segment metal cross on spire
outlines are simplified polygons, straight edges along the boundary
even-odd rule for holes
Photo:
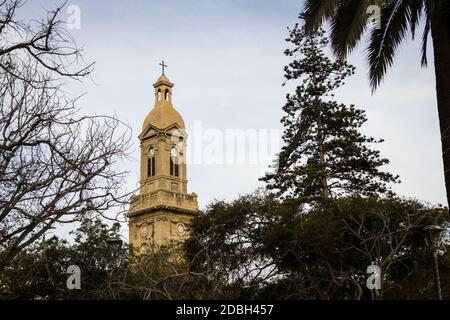
[[[166,74],[165,73],[165,67],[167,67],[167,66],[164,62],[164,60],[162,60],[162,63],[158,64],[162,66],[162,75]]]

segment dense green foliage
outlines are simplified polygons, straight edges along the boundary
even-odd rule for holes
[[[426,206],[416,201],[393,198],[384,199],[352,197],[335,200],[308,210],[298,201],[278,201],[271,194],[257,193],[244,196],[230,203],[218,202],[211,205],[193,224],[194,235],[187,244],[188,258],[193,261],[193,267],[198,271],[215,269],[218,274],[227,275],[229,282],[239,289],[237,296],[243,298],[310,299],[371,299],[436,298],[436,290],[433,278],[433,267],[430,249],[426,245],[424,227],[433,224],[441,224],[449,218],[447,209]],[[382,290],[372,292],[366,288],[366,268],[372,264],[380,265],[382,274]],[[440,259],[443,287],[449,287],[450,255],[448,244],[441,243],[444,254]],[[447,288],[446,294],[448,298],[450,293]]]
[[[49,239],[41,241],[21,252],[19,256],[0,274],[0,293],[3,298],[36,299],[62,299],[105,298],[109,297],[107,285],[110,279],[119,275],[130,265],[130,258],[128,246],[119,239],[120,224],[116,223],[110,227],[98,220],[84,220],[80,226],[74,233],[75,239],[73,245],[54,236]],[[69,275],[65,270],[71,265],[78,265],[81,270],[81,290],[67,290],[66,281]]]
[[[228,298],[230,294],[226,289],[226,283],[219,278],[208,274],[191,272],[186,261],[183,257],[182,248],[179,244],[173,244],[151,251],[144,255],[135,256],[133,250],[119,239],[120,224],[116,223],[110,227],[98,220],[85,220],[74,233],[74,243],[69,243],[54,236],[50,239],[44,240],[22,251],[0,275],[0,299],[203,299],[219,297]],[[69,290],[66,285],[69,274],[65,272],[70,265],[77,265],[81,271],[81,289]]]
[[[240,299],[432,299],[436,298],[432,253],[425,241],[426,236],[425,227],[432,224],[443,225],[448,221],[448,210],[440,207],[431,207],[412,200],[393,198],[386,199],[351,197],[332,200],[312,208],[297,200],[280,201],[270,193],[259,192],[243,196],[230,203],[219,201],[212,204],[193,221],[191,238],[183,245],[169,245],[136,258],[128,246],[118,241],[118,225],[108,226],[98,221],[85,221],[75,233],[75,241],[71,244],[54,236],[23,251],[0,275],[0,299]],[[439,265],[444,298],[450,298],[450,253],[448,241],[440,241]],[[366,268],[372,264],[380,265],[382,273],[382,290],[372,291],[366,288]],[[81,268],[81,290],[68,290],[66,268],[74,264]]]

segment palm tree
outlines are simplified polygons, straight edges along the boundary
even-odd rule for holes
[[[422,66],[427,66],[427,42],[431,31],[434,57],[438,113],[439,117],[445,180],[448,204],[450,204],[450,0],[306,0],[304,15],[305,27],[308,32],[315,30],[325,21],[329,21],[331,25],[331,41],[334,53],[340,58],[346,58],[347,54],[355,48],[366,31],[370,32],[367,51],[367,59],[369,66],[370,85],[374,91],[380,84],[387,70],[393,63],[396,50],[409,32],[414,40],[416,29],[420,24],[424,26],[422,37],[422,55],[421,62]],[[370,5],[378,5],[381,10],[381,28],[371,27],[368,11]]]

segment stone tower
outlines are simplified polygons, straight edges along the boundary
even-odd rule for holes
[[[130,208],[128,212],[129,222],[129,241],[139,252],[145,252],[146,247],[153,245],[160,246],[175,241],[181,241],[187,238],[189,234],[189,224],[192,218],[198,212],[197,195],[193,193],[189,194],[187,190],[187,174],[185,158],[187,136],[183,119],[172,105],[172,93],[173,85],[163,73],[154,84],[155,103],[153,108],[144,120],[142,131],[139,136],[140,142],[140,191],[138,195],[132,195],[130,202]]]

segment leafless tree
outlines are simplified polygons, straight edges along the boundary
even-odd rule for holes
[[[55,75],[72,78],[81,78],[90,74],[94,63],[85,64],[83,60],[83,50],[77,46],[73,38],[66,28],[66,22],[62,20],[61,13],[65,3],[52,10],[46,11],[46,17],[41,19],[34,19],[22,20],[17,17],[19,9],[25,4],[25,0],[0,0],[0,68],[4,73],[8,73],[17,78],[22,78],[28,81],[36,81],[41,79],[29,79],[23,78],[20,72],[20,66],[26,66],[32,60],[36,62],[44,70],[49,71]]]
[[[127,154],[130,144],[130,132],[116,117],[98,116],[80,116],[76,105],[77,99],[68,98],[61,79],[80,78],[90,74],[92,65],[80,64],[81,54],[59,18],[62,6],[48,12],[46,19],[25,21],[17,19],[17,11],[24,3],[19,0],[0,0],[0,272],[24,248],[32,243],[57,223],[69,223],[89,214],[103,214],[112,208],[124,204],[127,200],[121,189],[126,172],[121,170],[118,163],[119,159]]]
[[[347,248],[347,250],[353,250],[367,259],[367,263],[377,265],[380,269],[379,275],[381,287],[382,288],[371,290],[371,299],[383,299],[383,295],[392,285],[388,277],[391,267],[395,264],[402,264],[402,261],[409,258],[413,254],[411,246],[418,247],[417,243],[414,245],[411,239],[416,236],[420,244],[425,237],[422,233],[423,228],[432,222],[438,224],[439,218],[436,213],[418,209],[417,211],[399,211],[399,215],[403,217],[398,225],[390,213],[377,210],[372,212],[372,220],[368,214],[362,214],[356,217],[352,216],[347,219],[343,219],[344,227],[344,232],[352,235],[357,241]],[[352,276],[345,279],[357,285],[355,287],[356,292],[355,297],[361,298],[362,290],[358,283]],[[379,226],[376,228],[370,227],[375,223]]]
[[[117,299],[118,297],[125,296],[137,298],[145,300],[168,300],[191,299],[199,300],[208,299],[225,299],[236,298],[235,293],[227,281],[227,277],[216,270],[193,271],[189,263],[184,259],[184,249],[182,245],[178,243],[173,243],[160,248],[152,248],[144,255],[134,256],[132,260],[131,266],[125,273],[112,275],[106,282],[106,284],[98,294],[102,298]]]

